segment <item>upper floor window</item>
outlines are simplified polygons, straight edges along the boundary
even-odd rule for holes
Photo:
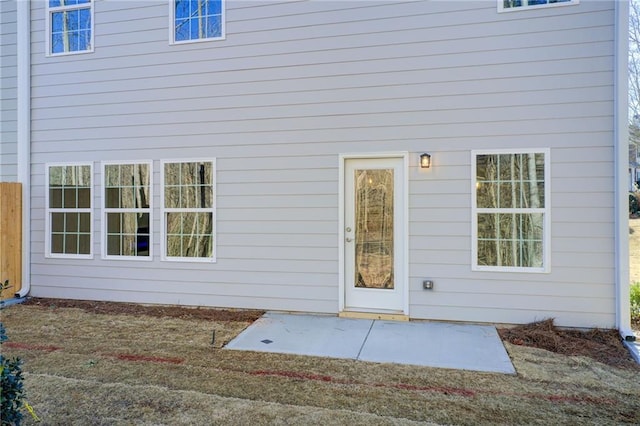
[[[225,35],[224,12],[224,0],[171,0],[171,14],[172,42],[175,43],[219,39],[223,39]]]
[[[50,257],[61,257],[90,258],[92,254],[92,164],[64,164],[62,165],[47,165],[46,172],[47,191],[46,196],[46,208],[47,214],[45,223],[46,233],[46,255]]]
[[[549,150],[521,151],[511,151],[477,152],[472,153],[472,171],[475,178],[472,194],[472,208],[473,212],[472,233],[473,237],[472,252],[473,270],[537,272],[545,272],[549,271],[550,244],[549,231],[550,227],[549,202]]]
[[[93,51],[93,0],[48,0],[46,17],[48,34],[47,39],[47,54],[51,55],[88,52]]]
[[[498,0],[498,12],[505,11],[518,10],[535,8],[544,7],[559,6],[579,4],[579,0]]]
[[[201,261],[215,261],[215,164],[213,160],[195,160],[193,161],[162,161],[162,189],[161,193],[162,213],[161,221],[162,231],[161,245],[164,260]]]

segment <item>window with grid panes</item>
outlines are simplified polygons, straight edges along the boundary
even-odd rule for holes
[[[66,165],[46,165],[47,190],[46,203],[47,208],[46,233],[46,255],[53,257],[91,257],[92,253],[92,166],[88,164],[70,164]]]
[[[80,53],[93,51],[93,0],[48,0],[46,17],[47,27],[47,55],[53,55],[75,53]]]
[[[215,162],[211,160],[198,160],[194,161],[162,161],[162,230],[163,259],[170,260],[215,261],[215,243],[214,239],[215,221]]]
[[[104,242],[103,257],[132,258],[151,258],[151,201],[152,197],[151,186],[152,166],[150,162],[141,162],[137,163],[103,163],[103,208]]]
[[[179,43],[209,40],[223,39],[225,35],[225,24],[224,19],[225,9],[224,0],[171,0],[171,22],[173,43]]]
[[[542,272],[548,271],[549,237],[549,200],[548,196],[549,182],[549,150],[525,152],[474,152],[472,156],[474,177],[473,204],[473,265],[475,270],[500,270]]]
[[[560,6],[575,5],[579,3],[579,0],[498,0],[498,12],[530,9]]]

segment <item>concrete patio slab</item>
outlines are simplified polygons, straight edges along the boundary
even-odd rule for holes
[[[232,349],[294,354],[328,357],[357,359],[363,343],[369,333],[373,320],[344,319],[333,316],[284,314],[267,312],[228,344],[225,348]]]
[[[515,370],[495,328],[491,326],[427,322],[407,322],[375,321],[358,359],[365,361],[380,362],[387,362],[445,368],[506,373],[513,374]]]
[[[515,370],[495,328],[491,326],[417,321],[401,322],[365,319],[354,319],[323,315],[303,315],[268,312],[246,329],[226,346],[227,349],[256,351],[351,359],[373,362],[402,364],[514,374]]]

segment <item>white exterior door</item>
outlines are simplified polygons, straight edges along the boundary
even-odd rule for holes
[[[343,222],[344,266],[344,311],[407,314],[405,240],[406,236],[405,175],[405,159],[401,157],[378,157],[374,158],[346,158],[344,164],[344,218]]]

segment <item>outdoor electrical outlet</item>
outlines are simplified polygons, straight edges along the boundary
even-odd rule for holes
[[[431,280],[424,280],[423,283],[423,288],[427,290],[432,290],[434,286],[434,282]]]

